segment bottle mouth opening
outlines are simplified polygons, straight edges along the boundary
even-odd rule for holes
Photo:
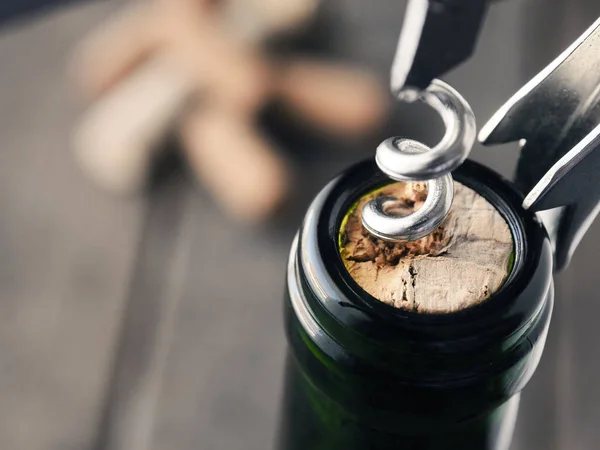
[[[362,288],[384,304],[421,314],[449,314],[472,307],[485,301],[505,283],[512,272],[516,252],[522,252],[522,245],[515,245],[514,235],[520,231],[516,225],[510,226],[506,217],[510,212],[500,213],[495,206],[476,191],[457,181],[449,187],[455,199],[446,217],[429,233],[411,240],[389,240],[377,232],[372,233],[363,215],[372,213],[374,203],[380,208],[387,205],[389,211],[386,218],[388,227],[402,226],[398,217],[417,214],[430,199],[426,183],[392,181],[363,195],[351,206],[341,221],[338,239],[338,249],[348,273]]]
[[[364,299],[368,302],[377,301],[372,306],[384,305],[387,314],[400,310],[404,311],[409,315],[420,317],[426,316],[435,317],[440,320],[450,315],[456,315],[473,308],[494,298],[501,293],[505,285],[509,284],[518,273],[525,260],[526,243],[525,230],[515,210],[510,207],[502,197],[487,186],[476,180],[459,174],[453,178],[464,186],[481,195],[497,212],[504,219],[510,233],[511,246],[507,272],[497,289],[480,301],[462,307],[455,311],[444,311],[440,312],[430,311],[413,311],[392,306],[375,297],[360,286],[360,282],[354,281],[364,293]],[[358,198],[350,200],[350,207],[339,217],[332,218],[338,225],[337,249],[341,254],[344,246],[342,235],[350,216],[356,209],[360,200],[369,195],[373,195],[385,187],[398,182],[391,180],[387,180],[382,184],[377,184],[375,188],[358,194]],[[422,251],[427,255],[429,251],[426,245],[421,245],[426,249],[418,248],[417,255]],[[404,261],[410,261],[410,256]],[[456,320],[453,316],[452,321]]]
[[[339,251],[339,229],[350,208],[364,195],[391,182],[372,162],[368,161],[357,165],[330,183],[315,200],[307,214],[299,242],[300,251],[299,256],[301,270],[314,297],[313,306],[317,315],[369,337],[395,341],[401,335],[417,341],[446,347],[450,338],[457,344],[472,345],[476,341],[483,344],[482,336],[501,341],[505,346],[509,340],[517,340],[541,312],[552,282],[552,257],[545,231],[533,213],[522,209],[523,196],[506,180],[486,167],[468,160],[452,174],[456,180],[479,194],[492,204],[508,224],[514,244],[514,260],[509,274],[500,288],[479,304],[455,312],[445,313],[422,313],[400,309],[383,303],[361,288],[347,271]]]

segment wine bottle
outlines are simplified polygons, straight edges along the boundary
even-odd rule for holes
[[[362,195],[390,182],[372,162],[362,162],[334,180],[319,193],[309,208],[302,226],[293,243],[288,264],[284,316],[289,347],[285,377],[285,387],[277,445],[278,450],[407,450],[452,449],[503,450],[508,448],[517,414],[520,392],[532,376],[542,354],[553,305],[552,250],[545,230],[534,215],[521,207],[523,196],[506,180],[491,170],[468,160],[453,174],[455,179],[480,194],[497,209],[509,225],[514,241],[514,263],[507,279],[500,289],[480,304],[454,313],[426,314],[394,308],[379,301],[360,288],[347,271],[340,257],[338,235],[343,217]]]

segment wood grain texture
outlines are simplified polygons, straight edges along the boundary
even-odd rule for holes
[[[284,286],[284,271],[292,233],[271,233],[245,229],[230,222],[217,212],[208,199],[201,196],[192,200],[189,220],[194,225],[184,271],[174,335],[166,359],[164,377],[160,387],[160,400],[150,449],[156,450],[177,448],[183,450],[203,449],[220,450],[243,449],[270,449],[277,421],[285,345],[282,316],[282,302]]]
[[[140,218],[140,203],[116,201],[97,191],[79,171],[69,150],[69,133],[79,110],[72,97],[65,75],[65,65],[70,48],[92,23],[107,12],[106,6],[97,5],[57,13],[29,24],[17,23],[0,31],[0,362],[0,448],[16,450],[85,449],[94,437],[101,402],[133,260]]]

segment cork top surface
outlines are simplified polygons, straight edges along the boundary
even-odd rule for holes
[[[499,212],[484,198],[473,190],[455,181],[454,186],[454,201],[449,215],[442,225],[427,237],[411,242],[387,242],[371,236],[361,224],[361,210],[369,200],[379,196],[391,196],[398,199],[385,205],[388,212],[403,215],[411,213],[421,207],[426,198],[426,186],[422,183],[397,182],[383,187],[362,197],[343,221],[340,230],[340,252],[345,266],[352,278],[366,291],[378,300],[395,307],[421,313],[451,313],[477,305],[488,298],[502,286],[509,273],[514,251],[513,238],[508,225]]]

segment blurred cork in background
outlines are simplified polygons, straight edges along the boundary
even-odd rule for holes
[[[221,0],[158,0],[130,6],[89,35],[77,48],[72,59],[70,71],[82,95],[91,104],[73,133],[74,152],[83,170],[103,189],[121,195],[139,192],[145,187],[157,152],[163,151],[161,145],[169,135],[176,135],[189,166],[222,209],[238,220],[256,222],[269,217],[285,200],[292,187],[292,170],[275,143],[257,125],[257,118],[263,107],[274,100],[279,101],[294,119],[308,128],[335,137],[356,138],[370,133],[378,127],[387,115],[387,92],[374,76],[366,71],[325,60],[312,60],[305,57],[274,58],[263,50],[266,40],[283,33],[291,33],[310,21],[317,8],[316,0]]]

